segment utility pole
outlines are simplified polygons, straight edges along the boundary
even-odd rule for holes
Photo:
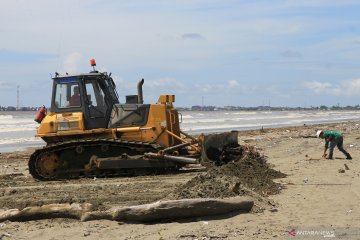
[[[20,101],[20,87],[21,86],[17,85],[17,108],[15,109],[19,110],[20,108],[20,103],[19,105]]]
[[[204,96],[202,96],[202,111],[204,111]]]

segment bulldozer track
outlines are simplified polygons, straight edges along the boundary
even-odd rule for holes
[[[86,169],[84,166],[90,162],[90,158],[95,155],[99,157],[117,157],[124,153],[128,154],[130,156],[141,156],[146,152],[156,152],[162,149],[160,145],[153,143],[143,142],[127,141],[115,139],[105,139],[90,140],[92,139],[74,140],[68,141],[49,145],[41,149],[36,150],[31,156],[28,163],[29,171],[34,178],[42,181],[63,179],[67,179],[83,177],[107,177],[120,176],[139,175],[157,173],[168,169],[146,169],[140,168],[122,169],[110,170]]]

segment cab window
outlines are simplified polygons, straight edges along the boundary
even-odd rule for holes
[[[81,98],[79,88],[79,84],[77,83],[72,82],[70,83],[60,83],[56,84],[55,101],[55,106],[58,108],[80,107],[81,107]]]
[[[96,81],[86,81],[85,83],[86,93],[87,103],[89,104],[90,110],[90,115],[93,117],[104,117],[106,113],[107,109],[107,107],[104,96],[106,96],[105,95],[102,89]]]

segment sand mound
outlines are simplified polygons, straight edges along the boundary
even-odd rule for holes
[[[243,195],[248,195],[249,191],[255,192],[262,196],[266,196],[279,193],[279,185],[273,182],[273,179],[286,177],[286,175],[278,171],[271,169],[267,163],[265,156],[261,155],[253,146],[243,145],[245,146],[238,146],[235,148],[226,148],[220,153],[213,154],[217,157],[214,165],[210,166],[208,171],[195,177],[183,185],[177,188],[169,197],[177,199],[188,198],[222,198]]]

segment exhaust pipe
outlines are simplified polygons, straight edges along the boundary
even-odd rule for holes
[[[143,102],[143,93],[142,86],[144,83],[144,79],[141,79],[138,83],[137,87],[138,93],[138,104],[143,104],[144,100]]]

